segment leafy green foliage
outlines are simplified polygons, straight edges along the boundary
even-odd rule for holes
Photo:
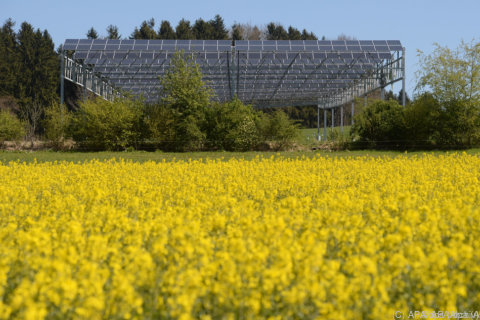
[[[285,149],[293,145],[293,144],[297,139],[299,135],[299,126],[294,122],[281,110],[277,110],[271,114],[260,114],[257,120],[257,128],[258,128],[261,141],[272,143],[272,148],[279,150]]]
[[[45,131],[45,136],[47,140],[49,140],[54,148],[61,149],[64,141],[68,137],[67,131],[71,124],[72,119],[72,115],[67,109],[65,105],[61,105],[57,103],[53,103],[50,107],[46,108],[45,113],[44,125]]]
[[[0,110],[0,143],[11,140],[17,140],[22,138],[25,134],[25,125],[14,115],[8,111]]]
[[[210,149],[233,151],[245,151],[254,149],[258,144],[258,131],[256,125],[256,113],[250,105],[244,105],[239,99],[235,98],[234,100],[223,104],[214,104],[207,110],[207,124],[206,128],[207,136],[207,147]]]
[[[397,148],[403,144],[405,139],[406,129],[405,121],[403,111],[403,107],[394,100],[385,101],[377,100],[370,104],[359,114],[355,118],[351,131],[352,138],[360,143],[365,147],[390,148]]]
[[[131,146],[135,146],[141,137],[141,131],[140,126],[143,110],[143,106],[142,101],[136,101],[125,99],[119,99],[112,102],[98,98],[80,103],[80,108],[73,118],[71,130],[74,140],[78,143],[81,148],[97,150],[123,150]]]
[[[199,65],[195,64],[191,56],[187,56],[182,52],[178,52],[172,57],[170,67],[161,80],[162,88],[162,98],[161,103],[172,111],[174,122],[175,141],[179,150],[199,150],[203,148],[206,135],[201,129],[205,124],[205,117],[206,109],[210,103],[210,99],[213,95],[212,91],[203,81]]]

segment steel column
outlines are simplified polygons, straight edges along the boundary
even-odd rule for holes
[[[325,106],[325,105],[323,106],[324,110],[324,141],[327,141],[327,112]]]
[[[322,140],[320,138],[320,106],[318,103],[317,108],[317,139],[318,141]]]
[[[86,66],[82,66],[83,72],[82,76],[83,88],[84,101],[88,100],[87,99],[87,71],[85,67]]]
[[[332,121],[331,126],[333,132],[334,126],[334,108],[331,108],[331,119]]]
[[[354,101],[352,101],[351,108],[351,124],[353,127],[354,123],[354,105],[355,105]]]
[[[65,69],[65,55],[63,50],[63,46],[61,46],[60,51],[61,66],[60,79],[60,104],[63,105],[64,103],[64,87]]]
[[[406,94],[405,90],[406,76],[405,57],[405,47],[403,47],[402,52],[402,69],[403,73],[402,82],[402,104],[405,108],[406,102]]]
[[[343,135],[343,121],[344,111],[343,107],[344,108],[342,104],[341,108],[340,112],[341,111],[340,127],[341,132]]]

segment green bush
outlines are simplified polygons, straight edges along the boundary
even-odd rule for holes
[[[50,142],[54,148],[61,149],[63,145],[64,141],[68,136],[67,131],[71,124],[72,118],[72,114],[67,110],[66,106],[56,103],[45,109],[45,117],[44,121],[45,135],[46,139],[50,141]]]
[[[256,125],[260,136],[260,141],[271,144],[271,146],[276,150],[282,150],[292,146],[299,136],[299,126],[293,121],[281,110],[277,110],[271,114],[260,114],[257,119]]]
[[[98,150],[124,150],[129,147],[135,147],[142,137],[141,121],[143,113],[143,102],[140,100],[118,99],[112,102],[97,98],[80,103],[80,108],[74,116],[72,120],[72,135],[75,141],[78,143],[80,148]]]
[[[212,105],[207,111],[206,120],[207,146],[209,149],[233,151],[245,151],[254,149],[258,144],[258,135],[255,121],[256,113],[250,105],[244,105],[240,100],[235,98],[234,100],[223,104],[217,103]]]
[[[385,101],[378,100],[371,103],[359,114],[355,117],[354,124],[351,129],[351,135],[357,146],[362,147],[398,149],[404,147],[407,141],[407,134],[403,107],[397,101],[393,100]]]
[[[3,144],[3,142],[13,140],[17,140],[22,139],[25,135],[26,131],[25,130],[25,124],[20,121],[16,116],[7,111],[0,110],[0,144]]]
[[[144,122],[146,131],[146,142],[156,149],[167,150],[173,150],[175,141],[174,120],[175,122],[173,110],[161,104],[150,104],[145,106]]]

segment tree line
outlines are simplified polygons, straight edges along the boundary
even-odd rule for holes
[[[227,28],[222,17],[218,13],[215,17],[207,21],[201,18],[198,19],[193,23],[185,19],[181,19],[174,29],[168,20],[162,20],[157,28],[155,18],[143,21],[139,27],[135,27],[134,31],[129,36],[130,39],[141,39],[192,40],[318,40],[317,36],[312,32],[307,31],[306,29],[300,30],[292,26],[286,28],[280,23],[271,22],[264,27],[259,26],[248,23],[234,23],[231,28]],[[109,25],[106,29],[106,39],[121,39],[122,37],[117,26],[113,25]],[[95,28],[91,27],[86,34],[87,38],[92,39],[97,39],[101,37]]]

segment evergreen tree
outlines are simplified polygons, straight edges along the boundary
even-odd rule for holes
[[[96,39],[98,38],[98,34],[96,30],[92,27],[88,30],[88,31],[86,35],[88,39]]]
[[[0,30],[0,96],[8,95],[14,97],[17,80],[19,64],[20,62],[18,52],[18,46],[16,41],[16,37],[14,29],[15,22],[11,19],[8,19],[4,24]]]
[[[155,39],[157,38],[157,34],[154,29],[155,25],[155,23],[154,18],[151,18],[151,19],[147,21],[143,21],[140,27],[140,29],[136,28],[135,29],[133,33],[131,35],[131,39]]]
[[[218,14],[212,19],[209,22],[213,29],[213,35],[212,39],[219,40],[224,40],[228,39],[228,32],[225,26],[223,18]]]
[[[282,25],[271,22],[267,26],[267,40],[288,40],[289,38],[287,31],[286,31]]]
[[[313,32],[307,32],[305,28],[304,30],[303,28],[302,35],[301,39],[304,40],[318,40],[318,39]],[[322,40],[325,40],[325,37],[323,37]]]
[[[108,35],[107,37],[108,39],[112,39],[116,40],[121,38],[121,35],[119,34],[118,27],[114,25],[109,25],[106,30]]]
[[[196,39],[201,40],[205,40],[216,39],[215,37],[214,30],[213,26],[209,23],[205,22],[204,20],[200,18],[195,21],[195,23],[192,28],[192,31]]]
[[[244,31],[241,25],[239,24],[235,24],[232,26],[231,39],[234,41],[239,40],[243,40],[243,33]]]
[[[158,35],[159,39],[163,39],[170,40],[176,39],[176,35],[169,21],[163,20],[161,23],[160,30],[159,28]]]
[[[288,31],[288,36],[289,40],[303,40],[302,37],[302,35],[299,30],[291,26],[289,26]]]
[[[176,28],[176,38],[180,40],[191,40],[195,39],[192,29],[190,25],[190,21],[183,19],[181,20],[180,20]]]

